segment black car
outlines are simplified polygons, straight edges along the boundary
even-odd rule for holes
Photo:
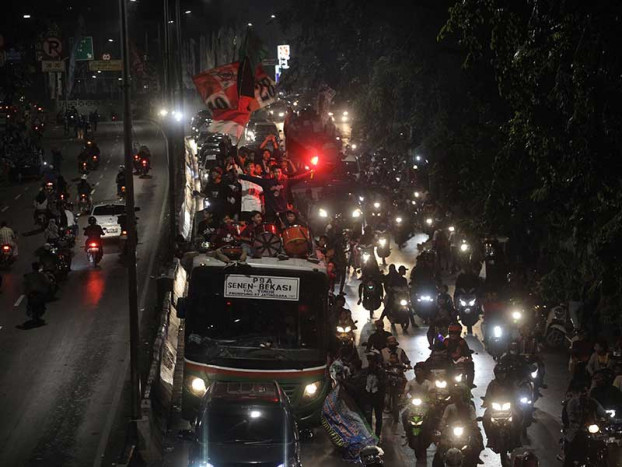
[[[250,466],[257,467],[301,467],[299,456],[300,450],[298,429],[286,395],[276,382],[214,382],[208,389],[202,401],[194,433],[194,441],[190,453],[189,466],[236,467]]]

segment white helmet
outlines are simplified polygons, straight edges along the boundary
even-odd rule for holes
[[[87,176],[88,175],[84,174],[81,176],[81,180],[87,181],[85,180],[87,180]]]

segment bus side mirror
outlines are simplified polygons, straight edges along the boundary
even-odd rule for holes
[[[177,312],[177,316],[180,320],[185,318],[186,306],[186,298],[184,297],[180,297],[179,299],[178,297],[176,308]]]

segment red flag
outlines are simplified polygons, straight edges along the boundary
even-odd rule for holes
[[[238,89],[237,84],[238,76],[239,62],[235,62],[230,64],[221,66],[201,73],[193,77],[193,81],[202,99],[207,107],[213,112],[218,110],[235,109],[238,107]]]
[[[255,70],[255,87],[254,91],[255,97],[252,107],[252,111],[262,108],[273,103],[276,99],[276,84],[266,73],[261,64],[258,64]]]

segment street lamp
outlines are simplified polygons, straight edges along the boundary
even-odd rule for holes
[[[115,41],[111,38],[109,38],[108,41],[109,42],[111,43]]]
[[[248,27],[252,27],[253,26],[252,23],[249,22],[247,25]]]
[[[191,14],[191,10],[186,10],[185,13],[186,15]]]
[[[32,16],[28,14],[24,14],[23,17],[25,19],[30,19],[31,17]]]

